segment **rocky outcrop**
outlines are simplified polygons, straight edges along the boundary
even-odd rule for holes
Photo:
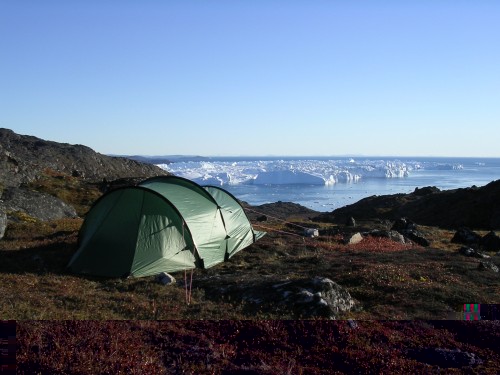
[[[431,194],[441,192],[439,191],[441,190],[434,186],[430,186],[428,187],[418,188],[418,187],[414,189],[413,195],[420,196],[425,196]]]
[[[53,171],[75,177],[79,177],[91,181],[101,181],[105,178],[109,181],[125,177],[138,177],[145,178],[168,173],[156,166],[120,157],[113,157],[100,154],[83,145],[73,145],[42,140],[36,137],[16,134],[12,130],[0,128],[0,185],[16,187],[23,183],[29,183],[48,171]]]
[[[223,287],[214,286],[214,277],[203,280],[198,279],[197,283],[204,288],[206,297],[218,300],[238,300],[259,310],[286,311],[286,315],[291,315],[298,319],[305,318],[321,318],[334,319],[341,313],[357,308],[357,304],[346,289],[328,278],[319,276],[312,278],[283,281],[276,280],[272,281],[254,280],[239,281]],[[223,282],[223,278],[216,277],[218,282]]]
[[[250,220],[257,220],[258,217],[263,218],[265,215],[265,220],[271,220],[272,218],[287,219],[291,217],[305,217],[316,216],[318,212],[305,207],[295,203],[278,201],[279,202],[265,204],[257,206],[250,206],[243,202],[243,206],[248,209],[247,214]]]
[[[401,217],[408,217],[422,225],[433,226],[455,229],[462,227],[493,230],[500,229],[500,179],[480,188],[474,187],[442,191],[434,187],[429,187],[418,189],[409,194],[399,194],[367,197],[356,203],[338,209],[332,212],[320,215],[315,219],[325,222],[332,222],[338,224],[344,224],[349,217],[356,217],[358,221],[380,219],[396,220]]]
[[[284,304],[293,310],[296,316],[305,318],[322,317],[333,319],[340,313],[351,310],[354,306],[355,302],[346,289],[329,279],[324,277],[315,277],[312,279],[291,281],[274,285],[273,287],[277,294],[277,300],[280,304]]]
[[[460,229],[456,231],[456,232],[451,240],[452,243],[464,244],[469,246],[473,245],[477,245],[480,241],[481,240],[481,236],[468,228],[460,228]]]
[[[417,225],[412,221],[406,218],[401,218],[396,220],[391,229],[391,230],[396,231],[405,237],[419,245],[426,247],[430,246],[430,242],[417,230]]]
[[[53,220],[71,217],[77,217],[77,214],[74,208],[68,205],[59,199],[51,195],[23,188],[15,188],[11,187],[4,190],[2,197],[4,202],[6,211],[12,213],[17,212],[17,213],[21,212],[29,217],[44,221]],[[10,215],[12,219],[16,220],[14,215]]]
[[[450,242],[454,243],[463,244],[474,249],[479,249],[492,252],[500,250],[500,237],[493,231],[491,231],[482,237],[477,233],[467,228],[460,228],[454,235]]]

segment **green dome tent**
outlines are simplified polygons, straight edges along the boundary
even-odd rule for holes
[[[203,187],[187,179],[171,176],[160,176],[143,181],[138,186],[121,188],[108,192],[96,201],[86,216],[79,234],[79,247],[67,266],[73,272],[99,276],[118,277],[130,276],[139,277],[196,268],[208,268],[226,260],[264,235],[263,232],[254,231],[241,205],[229,192],[217,187]]]

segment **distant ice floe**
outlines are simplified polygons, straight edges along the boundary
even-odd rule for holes
[[[405,162],[394,160],[362,160],[347,159],[343,160],[266,160],[258,161],[254,160],[244,161],[186,161],[167,164],[159,164],[158,166],[174,174],[194,181],[202,185],[231,185],[244,184],[267,185],[301,184],[308,185],[332,185],[338,183],[345,183],[356,182],[362,179],[379,178],[403,178],[408,177],[411,171],[420,169],[441,170],[462,169],[462,165],[441,163]]]
[[[295,184],[321,185],[325,185],[325,181],[323,177],[315,175],[306,172],[291,170],[277,170],[273,171],[265,171],[258,173],[251,183],[258,185]]]

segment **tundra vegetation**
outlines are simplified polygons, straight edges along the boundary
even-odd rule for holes
[[[412,242],[401,243],[390,238],[365,235],[370,232],[388,230],[392,223],[379,220],[357,221],[354,228],[336,224],[310,221],[311,212],[287,214],[282,203],[276,213],[283,221],[268,218],[265,222],[255,221],[255,214],[248,212],[257,229],[265,228],[269,233],[255,244],[237,254],[227,262],[206,270],[194,270],[188,304],[186,297],[191,274],[174,273],[177,283],[166,286],[152,278],[110,279],[70,274],[65,267],[76,249],[82,218],[68,218],[45,222],[23,214],[12,216],[0,246],[0,293],[3,297],[0,312],[3,319],[15,319],[18,323],[18,373],[88,374],[101,373],[233,374],[246,372],[256,374],[296,374],[367,373],[429,373],[440,368],[442,373],[498,373],[500,360],[498,345],[500,326],[497,321],[463,322],[460,310],[463,303],[498,303],[500,284],[498,273],[478,268],[481,258],[463,256],[459,251],[463,245],[452,242],[456,231],[428,226],[418,226],[419,231],[432,245],[423,247]],[[357,303],[352,310],[337,313],[332,321],[321,315],[305,318],[293,306],[276,302],[271,286],[295,280],[310,279],[317,276],[328,278],[345,288]],[[456,350],[473,358],[465,364],[457,360],[427,363],[418,352],[430,350]],[[97,187],[69,185],[80,194],[69,194],[73,200],[79,196],[79,212],[88,209],[91,197],[100,195]],[[321,234],[317,237],[305,238],[301,227],[314,227]],[[362,241],[349,245],[345,239],[355,232],[364,233]],[[53,180],[35,187],[46,189],[55,183],[68,184],[67,180],[52,176]],[[496,252],[483,253],[498,264]],[[489,231],[477,231],[478,236],[485,236]],[[255,301],[255,294],[263,296],[260,301]],[[264,209],[272,216],[272,206]]]
[[[52,195],[76,210],[76,216],[43,221],[27,209],[18,210],[7,202],[0,202],[0,223],[4,232],[0,242],[0,317],[17,321],[18,374],[240,374],[445,373],[500,374],[500,326],[498,321],[461,321],[463,303],[500,303],[498,236],[490,230],[499,230],[499,180],[483,191],[477,188],[460,191],[461,198],[429,189],[406,196],[370,198],[358,206],[322,216],[289,202],[249,208],[249,216],[256,229],[269,232],[261,240],[233,256],[229,261],[206,270],[173,273],[177,282],[165,286],[153,277],[121,279],[98,278],[68,273],[66,266],[78,246],[78,231],[91,204],[107,189],[137,181],[122,178],[133,169],[138,180],[160,173],[156,168],[121,158],[104,157],[85,147],[57,144],[0,129],[0,193],[14,189],[28,202],[34,195],[29,191]],[[338,285],[348,292],[328,299],[321,292],[313,293],[306,288],[319,279],[323,285]],[[319,236],[304,237],[304,228],[317,229]],[[393,229],[396,221],[404,215],[416,221],[400,220],[399,231]],[[475,232],[455,226],[460,219]],[[311,302],[325,308],[301,308]],[[348,308],[334,308],[336,302]],[[288,298],[297,291],[298,299]]]

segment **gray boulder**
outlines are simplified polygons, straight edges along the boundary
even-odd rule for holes
[[[2,197],[4,201],[7,211],[23,212],[29,216],[42,221],[47,221],[65,218],[73,218],[78,216],[74,208],[65,203],[61,200],[51,195],[23,188],[15,188],[11,187],[4,190]]]
[[[412,231],[407,231],[403,233],[404,236],[414,242],[421,246],[426,247],[430,246],[430,241],[424,237],[421,233],[415,230],[410,230]]]
[[[297,280],[279,284],[273,286],[279,297],[278,300],[280,304],[285,305],[292,309],[295,315],[302,318],[323,317],[333,319],[340,313],[351,310],[354,306],[355,302],[346,289],[329,279],[324,277],[314,277],[313,279]]]
[[[454,236],[451,240],[452,243],[456,243],[468,245],[478,244],[481,240],[481,236],[475,232],[467,228],[463,227],[458,230],[454,235]]]
[[[349,236],[344,239],[345,244],[353,245],[359,243],[363,240],[362,234],[358,232],[354,234]]]
[[[3,202],[0,201],[0,239],[2,239],[5,233],[6,228],[7,224],[7,219],[6,210],[4,205]]]
[[[403,235],[396,231],[388,231],[389,236],[388,237],[392,240],[399,243],[404,244],[406,243],[405,239]]]
[[[424,235],[417,230],[417,225],[412,221],[406,218],[401,218],[396,220],[391,229],[392,231],[396,231],[403,235],[406,238],[421,246],[426,247],[430,246],[430,241],[425,238]]]

